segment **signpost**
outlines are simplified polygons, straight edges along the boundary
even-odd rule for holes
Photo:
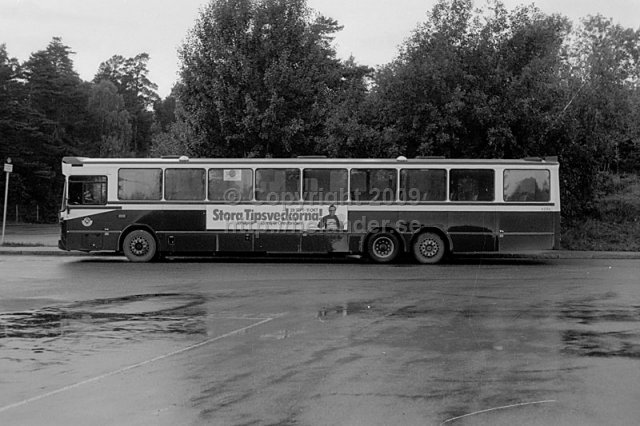
[[[2,228],[2,236],[0,241],[0,245],[4,245],[5,231],[6,220],[7,208],[8,192],[9,184],[9,177],[11,172],[13,172],[13,165],[11,162],[11,158],[7,158],[4,167],[4,171],[6,174],[6,179],[4,199],[3,217]]]

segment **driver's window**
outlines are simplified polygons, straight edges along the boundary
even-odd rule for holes
[[[73,205],[105,205],[107,201],[107,176],[69,176],[68,204]]]

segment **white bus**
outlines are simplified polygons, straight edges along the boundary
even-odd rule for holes
[[[406,159],[331,159],[312,157],[292,159],[197,159],[183,156],[178,158],[144,159],[120,159],[65,157],[62,162],[65,185],[60,217],[61,235],[59,247],[64,250],[121,252],[132,261],[145,262],[166,255],[264,253],[337,253],[365,255],[379,263],[391,262],[403,253],[409,253],[420,263],[437,263],[450,254],[536,251],[558,249],[560,237],[559,163],[555,157],[506,160],[483,160],[428,158]]]

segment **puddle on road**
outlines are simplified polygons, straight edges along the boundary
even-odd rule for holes
[[[571,321],[580,325],[581,329],[570,329],[562,332],[563,352],[569,354],[590,357],[617,357],[640,358],[640,306],[634,305],[623,305],[610,303],[614,295],[608,294],[603,298],[569,302],[561,306],[559,316],[560,320]],[[607,300],[606,305],[602,302]]]
[[[640,321],[640,306],[597,306],[582,303],[578,304],[568,304],[563,306],[560,313],[561,319],[576,320],[582,324],[590,324],[605,321]]]
[[[206,313],[202,306],[206,300],[203,296],[194,294],[165,293],[127,296],[118,298],[98,299],[22,312],[0,313],[0,338],[28,338],[33,339],[50,338],[79,333],[114,332],[153,333],[207,334],[201,317]]]
[[[417,306],[406,306],[398,309],[388,316],[392,317],[413,318],[421,316],[425,316],[431,313],[433,313],[433,309],[421,308]]]
[[[319,310],[317,316],[320,319],[329,319],[349,316],[353,315],[369,313],[378,311],[371,302],[351,302],[330,308],[324,307]]]
[[[381,301],[358,301],[336,306],[330,308],[324,307],[318,311],[317,316],[320,319],[333,319],[343,317],[361,315],[374,315],[391,318],[414,318],[437,314],[433,308],[422,307],[415,305],[406,306],[399,308],[385,306]]]
[[[591,357],[617,357],[640,358],[640,334],[631,332],[601,332],[589,331],[567,330],[562,335],[562,340],[565,345],[564,352],[575,355]]]
[[[615,303],[616,294],[607,293],[599,297],[595,296],[579,300],[568,301],[559,305],[533,305],[529,307],[492,309],[488,305],[476,306],[461,306],[452,310],[426,304],[407,305],[402,307],[390,306],[382,301],[354,301],[331,307],[322,307],[317,314],[319,320],[334,320],[345,317],[381,317],[379,318],[417,320],[445,315],[481,321],[502,318],[510,320],[528,320],[540,318],[555,318],[565,325],[569,322],[572,326],[561,329],[561,345],[559,350],[566,354],[595,357],[619,357],[640,358],[640,306],[631,304]]]

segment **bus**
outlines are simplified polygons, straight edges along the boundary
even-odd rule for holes
[[[361,255],[379,263],[392,262],[402,255],[410,255],[421,264],[436,264],[449,255],[476,253],[513,253],[559,249],[560,238],[559,164],[556,157],[515,159],[448,159],[444,158],[332,159],[321,157],[302,157],[287,159],[204,159],[182,156],[156,159],[66,157],[61,161],[65,181],[60,215],[61,233],[58,248],[69,251],[122,253],[132,262],[145,262],[168,256],[203,255],[237,255],[241,253],[284,254],[296,253]]]

